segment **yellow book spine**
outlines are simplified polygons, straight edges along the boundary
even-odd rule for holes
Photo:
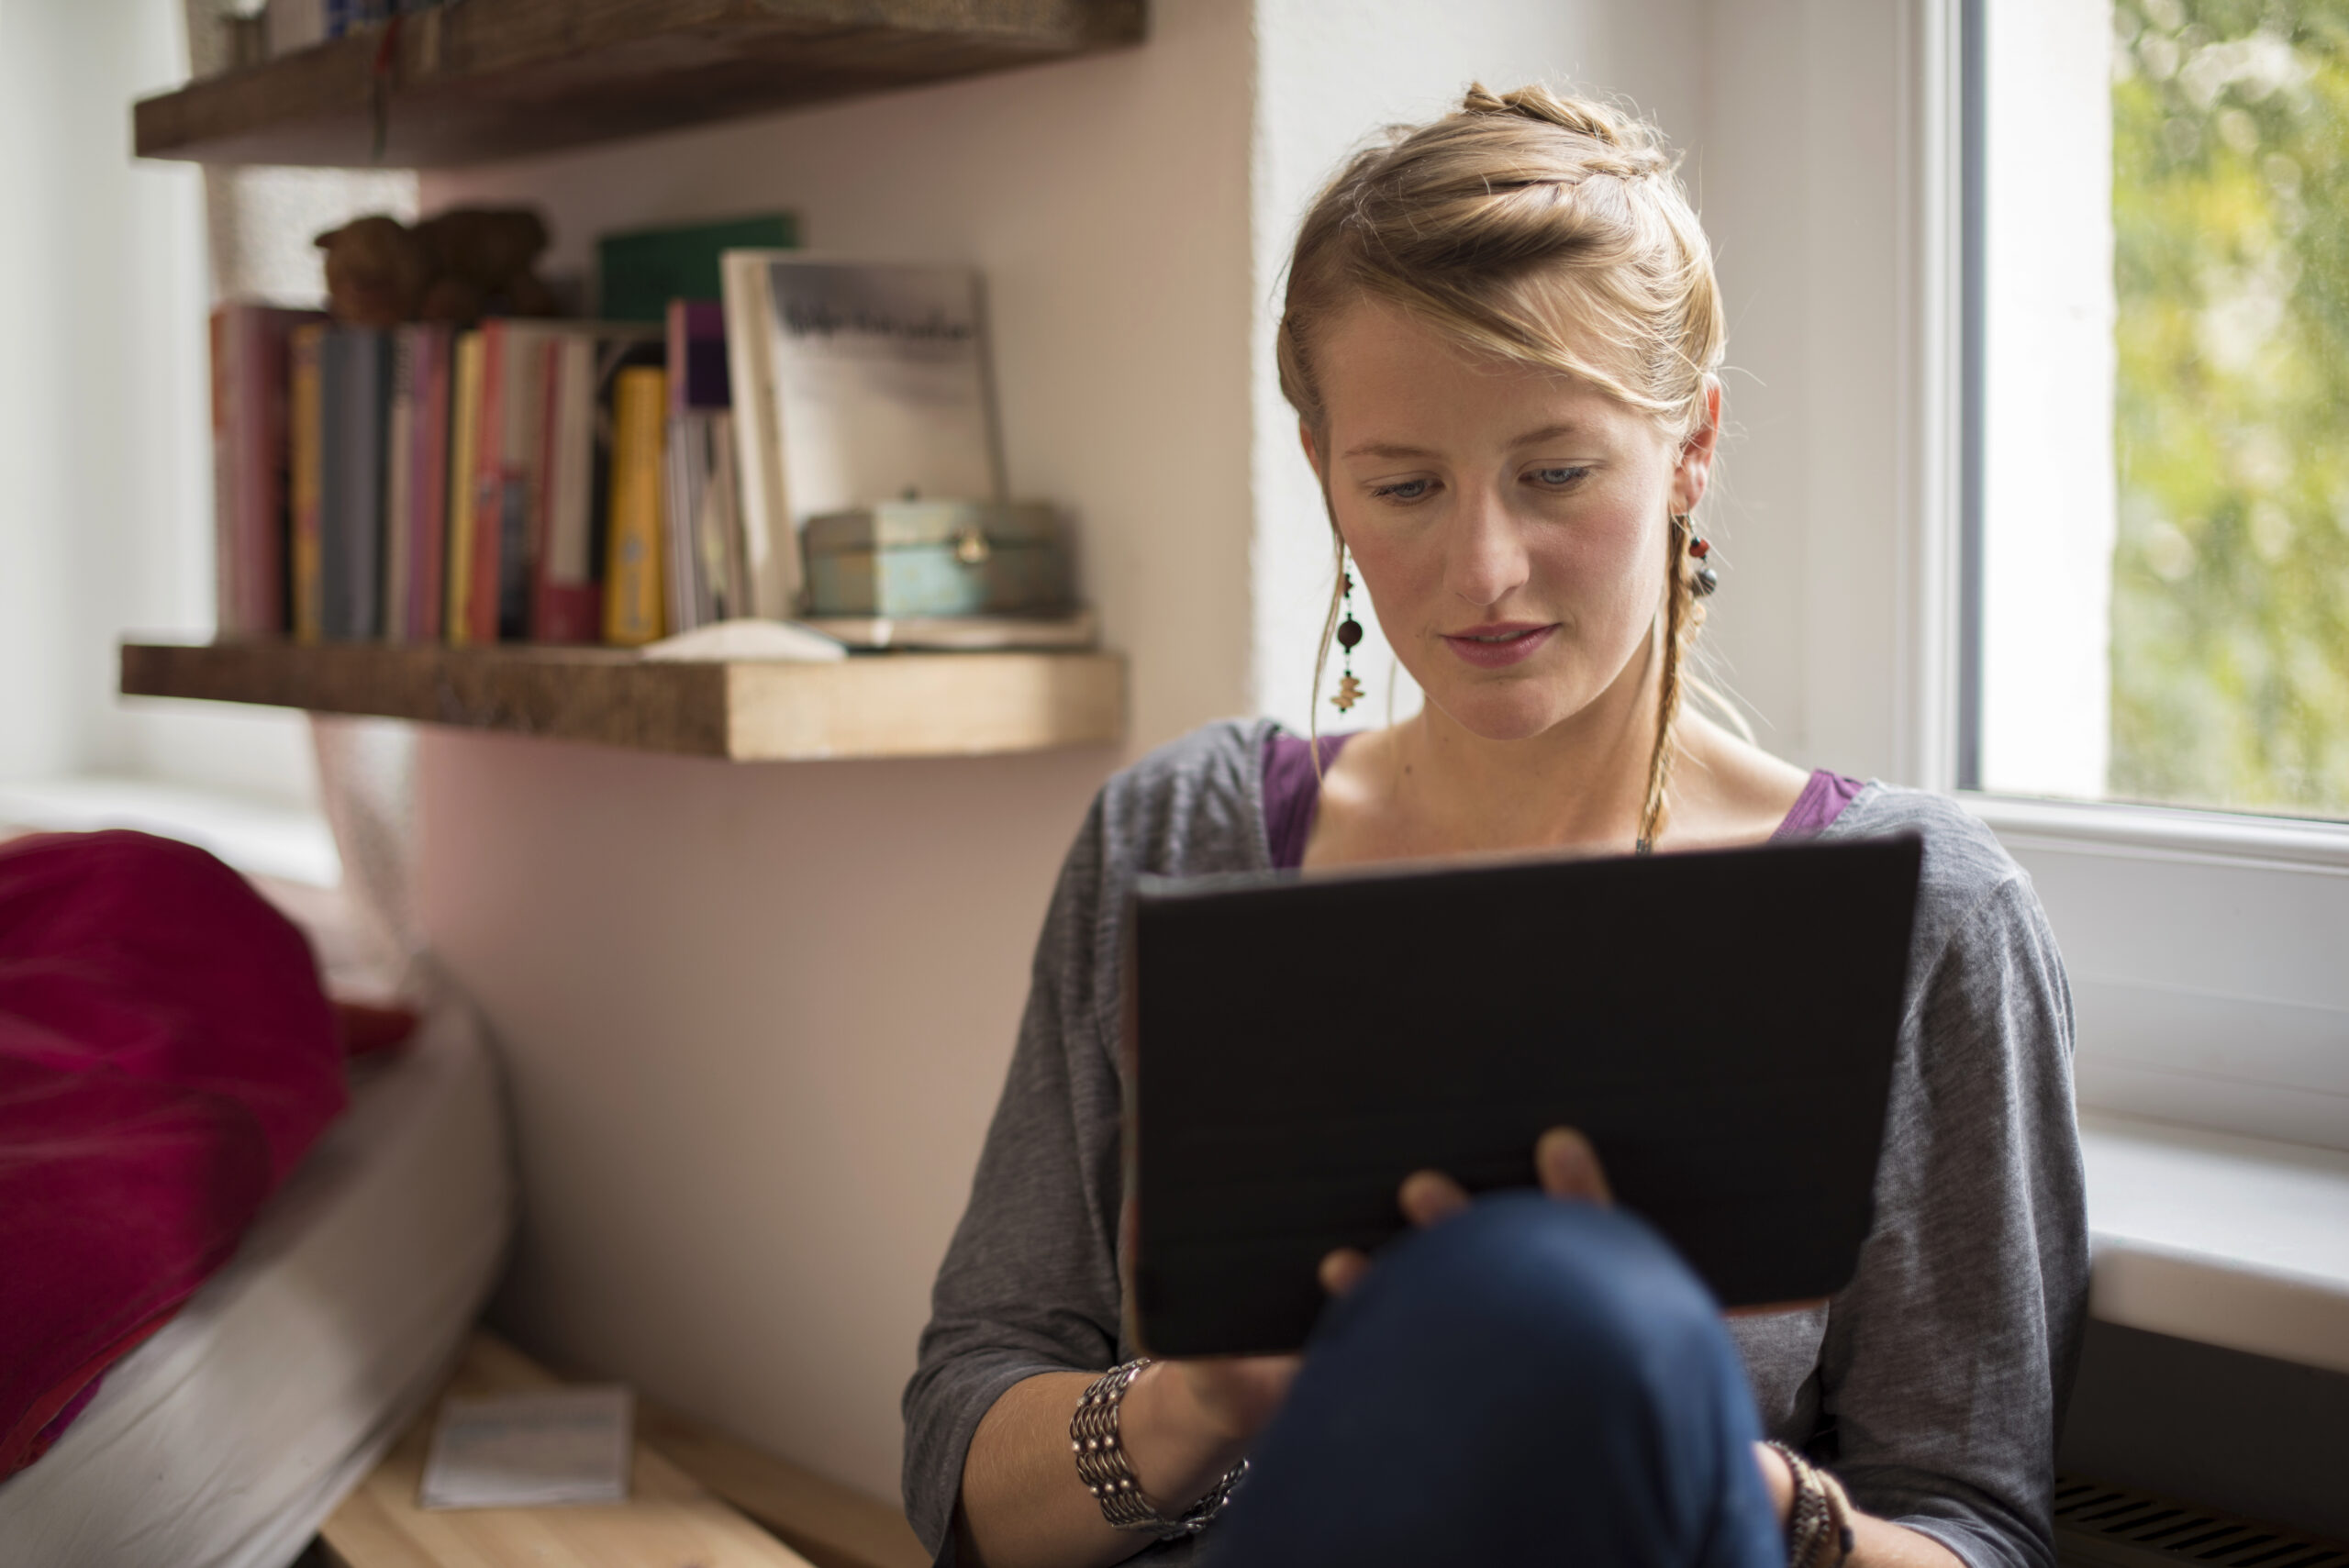
[[[640,365],[619,371],[615,380],[605,609],[605,638],[611,644],[636,647],[662,636],[662,521],[666,402],[666,372]]]
[[[317,643],[323,634],[323,584],[320,539],[322,417],[319,354],[326,328],[318,324],[297,328],[290,337],[289,398],[289,506],[292,627],[296,642]]]
[[[455,350],[450,450],[447,471],[449,491],[444,556],[445,600],[442,623],[445,639],[451,646],[469,643],[469,608],[474,553],[474,484],[484,371],[484,345],[478,330],[461,334]]]

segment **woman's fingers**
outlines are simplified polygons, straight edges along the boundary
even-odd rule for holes
[[[1543,1134],[1536,1145],[1535,1163],[1542,1189],[1553,1197],[1612,1204],[1612,1195],[1596,1153],[1586,1138],[1572,1129],[1555,1128]],[[1471,1197],[1456,1180],[1440,1172],[1421,1169],[1404,1179],[1398,1193],[1398,1205],[1407,1219],[1419,1228],[1433,1225],[1470,1207]],[[1371,1266],[1369,1258],[1358,1249],[1343,1248],[1326,1254],[1319,1267],[1319,1281],[1332,1296],[1343,1295],[1356,1285]]]
[[[1580,1132],[1569,1128],[1553,1128],[1542,1134],[1536,1146],[1535,1161],[1538,1176],[1543,1190],[1552,1196],[1612,1205],[1612,1194],[1593,1147]]]
[[[1421,1170],[1407,1177],[1399,1188],[1398,1202],[1403,1213],[1412,1224],[1421,1227],[1431,1225],[1466,1208],[1471,1201],[1465,1190],[1453,1178],[1436,1171]]]
[[[1348,1293],[1368,1272],[1371,1265],[1369,1257],[1359,1249],[1342,1248],[1329,1252],[1321,1262],[1319,1270],[1319,1281],[1328,1294],[1333,1296],[1341,1296]]]

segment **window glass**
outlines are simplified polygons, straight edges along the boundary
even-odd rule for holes
[[[2338,0],[2124,0],[2117,7],[2113,106],[2119,517],[2113,568],[2110,792],[2123,796],[2326,814],[2349,814],[2349,5]]]
[[[1989,0],[1987,83],[1981,783],[1991,789],[2349,817],[2349,0]],[[2110,483],[2085,473],[2110,439]]]

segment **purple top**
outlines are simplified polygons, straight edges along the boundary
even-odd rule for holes
[[[1262,769],[1264,810],[1271,863],[1278,869],[1298,869],[1318,812],[1319,780],[1306,739],[1276,730],[1264,742]],[[1822,769],[1813,772],[1791,810],[1772,835],[1773,840],[1808,837],[1828,827],[1862,791],[1863,782]],[[1319,737],[1321,769],[1326,770],[1355,731]]]

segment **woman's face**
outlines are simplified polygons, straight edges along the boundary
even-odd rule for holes
[[[1684,443],[1580,381],[1542,369],[1474,356],[1398,308],[1365,300],[1341,314],[1312,348],[1329,418],[1326,452],[1305,438],[1338,524],[1391,645],[1433,706],[1470,732],[1493,740],[1532,738],[1582,713],[1620,680],[1640,678],[1634,667],[1662,601],[1669,515],[1691,509],[1705,487],[1717,417]]]

